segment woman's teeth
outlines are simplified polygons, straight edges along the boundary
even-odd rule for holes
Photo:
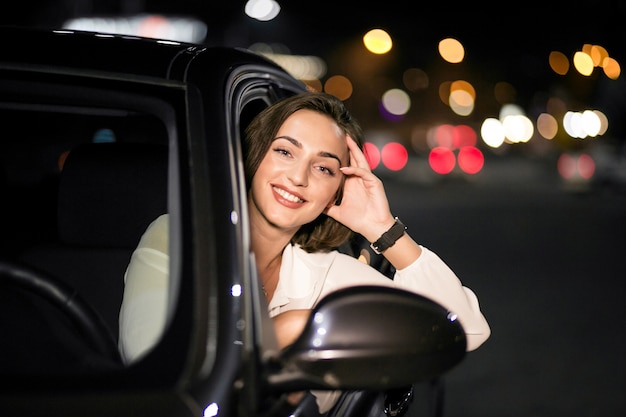
[[[304,201],[296,196],[282,189],[275,187],[273,187],[274,191],[280,195],[287,200],[293,202],[299,203],[303,203]]]

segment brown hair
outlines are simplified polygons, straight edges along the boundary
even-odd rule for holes
[[[250,186],[252,178],[269,149],[279,129],[288,117],[297,111],[303,109],[315,111],[328,116],[333,119],[341,130],[351,136],[361,149],[363,142],[363,135],[361,127],[348,111],[341,100],[331,94],[312,92],[307,92],[283,99],[259,113],[246,129],[246,143],[245,168],[247,184]],[[290,243],[300,245],[306,252],[325,252],[336,248],[349,239],[353,233],[350,229],[323,213],[318,218],[307,224],[303,225],[293,237]],[[341,201],[343,186],[340,187],[337,198],[337,202]]]

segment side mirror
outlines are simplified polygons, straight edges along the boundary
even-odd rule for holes
[[[430,379],[446,372],[462,360],[466,352],[466,336],[455,315],[431,300],[410,292],[394,288],[374,286],[364,286],[344,289],[328,295],[314,309],[303,332],[295,342],[279,354],[280,372],[269,376],[269,382],[273,388],[287,391],[305,389],[367,389],[382,390],[408,385]]]

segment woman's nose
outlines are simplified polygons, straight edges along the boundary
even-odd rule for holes
[[[308,185],[308,168],[303,164],[296,164],[289,170],[288,175],[289,180],[296,186],[305,187]]]

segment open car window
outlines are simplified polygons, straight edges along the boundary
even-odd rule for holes
[[[18,380],[32,381],[35,376],[58,377],[117,367],[115,357],[118,342],[119,312],[124,285],[124,275],[132,253],[146,227],[160,215],[178,208],[176,197],[177,169],[174,151],[179,127],[175,124],[176,94],[154,88],[155,94],[147,94],[125,84],[104,80],[66,83],[62,76],[12,76],[9,72],[0,82],[0,116],[5,133],[0,140],[0,191],[3,203],[0,207],[0,249],[4,277],[0,281],[0,330],[3,338],[0,370]]]

